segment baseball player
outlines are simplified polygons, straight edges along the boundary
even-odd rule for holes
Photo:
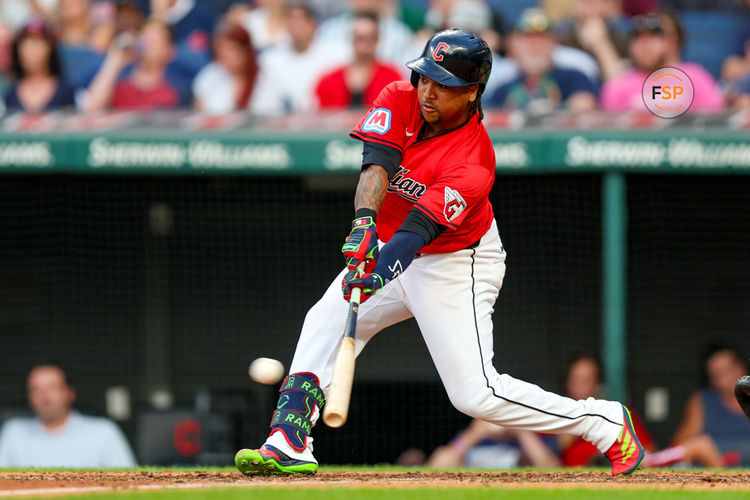
[[[635,434],[629,412],[619,403],[590,398],[578,401],[547,392],[536,386],[497,372],[493,366],[493,330],[491,314],[504,278],[506,256],[488,197],[494,181],[496,163],[492,144],[482,121],[481,96],[491,71],[491,51],[483,40],[471,33],[455,29],[436,33],[426,45],[421,57],[406,64],[412,72],[410,81],[394,82],[386,87],[350,136],[363,142],[363,165],[355,196],[355,219],[342,250],[348,264],[306,316],[288,377],[283,382],[267,440],[259,450],[240,449],[234,460],[242,473],[313,473],[319,468],[312,452],[311,430],[325,403],[325,392],[331,381],[334,361],[348,311],[347,299],[353,286],[363,289],[355,337],[356,355],[381,329],[414,316],[452,404],[465,414],[503,426],[540,432],[573,434],[592,442],[611,462],[613,475],[631,474],[639,467],[645,453]],[[356,267],[365,260],[365,274],[357,276]]]

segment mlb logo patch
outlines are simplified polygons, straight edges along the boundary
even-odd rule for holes
[[[369,114],[363,123],[361,130],[364,132],[373,132],[383,135],[391,128],[391,111],[384,108],[376,108]]]

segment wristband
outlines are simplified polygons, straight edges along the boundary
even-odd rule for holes
[[[365,217],[372,217],[373,222],[374,222],[377,216],[377,212],[376,211],[369,208],[360,208],[356,210],[355,215],[355,219],[357,219]]]

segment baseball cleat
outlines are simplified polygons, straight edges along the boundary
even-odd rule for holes
[[[641,468],[641,463],[645,455],[644,449],[639,441],[634,429],[632,418],[628,409],[623,404],[623,411],[624,421],[622,429],[616,441],[605,454],[612,466],[612,476],[629,475]]]
[[[235,456],[235,464],[239,471],[246,475],[270,475],[315,474],[318,469],[318,463],[293,459],[279,450],[269,445],[265,445],[258,450],[245,449],[239,450]]]

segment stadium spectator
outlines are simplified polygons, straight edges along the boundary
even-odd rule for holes
[[[626,68],[628,35],[625,22],[621,17],[619,0],[574,0],[574,15],[558,22],[555,27],[560,44],[584,50],[596,59],[603,79],[608,80],[618,75]]]
[[[744,30],[738,34],[738,42],[734,53],[725,59],[722,65],[721,72],[721,79],[724,86],[727,97],[728,103],[731,107],[742,109],[747,109],[750,107],[747,101],[747,96],[750,91],[750,0],[745,0],[746,11],[744,18],[748,20],[745,23]]]
[[[684,46],[685,36],[684,30],[675,11],[670,10],[666,10],[655,13],[659,18],[666,43],[665,56],[665,65],[673,66],[680,63],[681,59],[681,54]]]
[[[132,47],[113,44],[102,67],[94,79],[84,99],[83,108],[87,111],[95,111],[109,108],[138,110],[166,109],[190,106],[191,100],[190,83],[174,65],[174,49],[170,27],[158,20],[150,20],[145,24],[139,37],[134,43],[140,47],[137,52]]]
[[[349,10],[337,16],[330,18],[321,24],[319,35],[322,41],[347,47],[351,47],[351,22],[354,15],[358,13],[374,13],[378,15],[380,32],[377,54],[379,59],[392,62],[401,60],[404,49],[410,45],[412,38],[412,32],[405,24],[395,17],[395,0],[349,0]]]
[[[379,35],[378,26],[378,18],[375,14],[359,13],[354,16],[352,23],[352,38],[353,60],[347,65],[337,68],[321,77],[316,87],[316,93],[319,107],[324,109],[356,107],[371,107],[382,89],[388,84],[401,78],[400,74],[395,68],[376,60],[376,49]]]
[[[745,77],[739,80],[736,84],[732,86],[732,92],[730,96],[730,104],[733,109],[742,110],[750,110],[750,72]]]
[[[492,71],[484,95],[490,95],[499,87],[517,78],[520,72],[515,62],[499,55],[504,49],[501,18],[492,12],[488,4],[483,0],[452,0],[447,2],[442,0],[431,0],[430,9],[425,16],[428,25],[416,34],[411,45],[404,55],[404,63],[419,56],[427,40],[437,30],[453,27],[479,33],[483,39],[494,40]],[[585,52],[577,49],[556,44],[552,56],[555,66],[575,69],[583,72],[592,83],[597,85],[600,79],[598,67],[595,60]]]
[[[493,52],[492,70],[484,94],[488,95],[500,85],[513,79],[517,72],[515,64],[499,55],[503,48],[502,36],[496,27],[502,27],[502,20],[494,14],[485,0],[431,0],[429,8],[425,15],[425,26],[415,34],[409,47],[403,51],[401,62],[405,64],[409,61],[413,60],[420,56],[428,39],[440,30],[452,28],[461,29],[479,34],[481,38],[487,42]]]
[[[295,1],[286,4],[286,17],[289,40],[279,43],[260,54],[258,81],[251,100],[251,110],[255,113],[267,115],[276,115],[288,112],[301,112],[313,109],[315,102],[315,84],[323,74],[346,60],[348,52],[345,46],[327,43],[315,38],[317,23],[315,14],[307,3]]]
[[[105,53],[116,35],[116,24],[117,6],[113,3],[107,0],[100,0],[92,3],[88,9],[90,28],[88,42],[91,49],[99,53]]]
[[[129,33],[133,37],[137,36],[141,29],[145,21],[145,13],[136,0],[117,0],[115,21],[117,34]]]
[[[45,467],[100,468],[131,467],[136,465],[131,449],[119,428],[109,419],[85,416],[72,409],[76,392],[67,379],[65,372],[56,364],[41,364],[32,369],[27,378],[28,399],[35,418],[14,418],[7,421],[0,431],[0,467]]]
[[[186,77],[191,79],[207,64],[211,61],[211,41],[217,20],[215,12],[208,4],[199,0],[150,0],[151,17],[166,23],[170,26],[176,51],[173,63],[174,68],[184,72]]]
[[[667,37],[662,17],[656,13],[634,18],[634,29],[629,46],[633,67],[627,70],[622,75],[604,83],[601,94],[601,105],[604,110],[643,110],[642,87],[645,80],[650,73],[657,69],[668,65],[676,67],[688,75],[694,87],[694,98],[689,112],[702,112],[722,110],[723,104],[723,97],[715,80],[703,67],[695,63],[681,62],[674,52],[676,41]]]
[[[257,51],[261,51],[276,44],[288,39],[285,16],[284,0],[265,0],[262,5],[251,8],[246,4],[238,4],[232,7],[227,14],[228,21],[240,24],[251,34],[254,46]]]
[[[416,33],[411,43],[412,48],[403,60],[408,61],[418,57],[427,40],[436,32],[440,30],[454,28],[474,32],[487,42],[491,50],[495,53],[502,53],[502,35],[504,31],[503,20],[501,16],[490,7],[486,0],[430,0],[424,16],[423,28]]]
[[[15,81],[6,92],[4,98],[6,111],[40,112],[75,106],[74,89],[62,78],[60,61],[56,49],[56,40],[49,27],[40,22],[36,21],[28,25],[17,34],[12,45],[12,71]]]
[[[724,346],[713,346],[708,349],[704,364],[705,375],[707,386],[690,397],[686,405],[682,421],[673,437],[673,444],[678,445],[694,444],[695,440],[699,440],[705,453],[710,454],[715,447],[721,453],[722,464],[709,464],[715,466],[750,466],[750,422],[745,415],[734,396],[734,385],[739,378],[749,374],[748,367],[743,357],[734,349]]]
[[[463,466],[481,468],[513,468],[524,465],[539,467],[556,467],[561,464],[555,450],[554,437],[540,435],[533,432],[508,429],[480,420],[475,419],[447,445],[438,447],[430,456],[424,465],[435,468],[454,468]]]
[[[98,1],[93,3],[89,0],[59,0],[59,7],[57,11],[57,23],[60,36],[60,44],[75,47],[85,47],[100,52],[105,52],[113,38],[115,27],[114,23],[115,13],[115,6],[107,1]]]
[[[427,465],[442,468],[466,465],[476,467],[507,468],[522,465],[531,465],[540,467],[567,466],[584,466],[593,465],[604,458],[596,447],[583,439],[568,435],[546,436],[524,431],[517,431],[474,420],[467,429],[459,434],[449,445],[438,448],[428,460]],[[564,383],[566,396],[578,400],[602,397],[602,374],[601,365],[597,358],[590,354],[578,354],[571,359],[567,366]],[[654,445],[651,437],[637,415],[630,409],[638,435],[645,449],[652,449]]]
[[[598,358],[592,354],[580,354],[573,357],[568,366],[565,382],[566,395],[574,399],[600,398],[604,396],[602,387],[603,383],[602,365]],[[590,443],[582,439],[567,435],[562,435],[557,438],[562,465],[567,467],[588,466],[597,463],[602,457],[601,453]],[[631,405],[627,405],[632,417],[636,432],[642,444],[647,451],[653,451],[655,447],[653,440],[639,416]]]
[[[746,75],[750,73],[750,36],[744,43],[738,53],[730,56],[723,63],[722,68],[721,79],[728,84],[742,80]]]
[[[114,17],[115,13],[114,6],[106,2],[97,2],[93,8],[88,0],[60,0],[59,4],[58,17],[60,40],[58,50],[65,78],[77,89],[84,89],[88,87],[104,61],[105,53],[111,42],[114,35],[115,27]]]
[[[5,24],[16,30],[20,30],[33,21],[43,21],[47,23],[51,22],[54,17],[54,13],[57,7],[58,0],[2,0],[0,3],[0,19]]]
[[[563,108],[579,112],[592,111],[596,106],[596,86],[581,72],[574,69],[561,67],[554,62],[553,53],[557,44],[555,37],[550,30],[550,19],[541,9],[532,8],[525,11],[520,17],[516,28],[507,39],[508,56],[517,64],[520,74],[511,81],[500,86],[486,98],[486,107],[502,107],[508,109],[523,109],[534,114],[551,112]]]
[[[235,24],[224,23],[217,28],[214,39],[214,46],[215,60],[203,68],[196,77],[193,83],[194,106],[197,110],[212,114],[228,113],[237,110],[247,109],[254,88],[258,70],[256,55],[250,36],[242,26]]]
[[[12,62],[12,46],[15,34],[12,29],[8,26],[0,23],[0,95],[4,95],[10,82],[10,73]],[[0,100],[0,110],[1,112],[4,105]]]

